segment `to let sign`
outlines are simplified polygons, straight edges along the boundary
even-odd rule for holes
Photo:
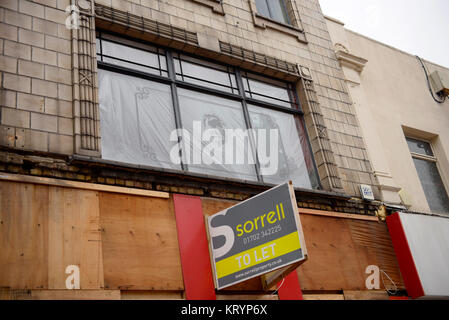
[[[292,183],[285,183],[229,208],[207,218],[208,227],[216,287],[221,289],[255,277],[294,265],[294,269],[307,259],[307,251],[305,245]]]

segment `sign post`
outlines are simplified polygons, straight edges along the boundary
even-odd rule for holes
[[[207,218],[207,225],[215,285],[217,289],[222,289],[258,276],[263,275],[264,287],[268,288],[306,261],[308,257],[293,188],[291,182],[280,185],[227,209],[217,213]]]

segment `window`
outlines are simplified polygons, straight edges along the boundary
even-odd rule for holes
[[[97,32],[97,52],[99,72],[99,93],[102,157],[108,160],[224,178],[228,178],[272,184],[277,184],[292,180],[296,187],[309,188],[319,188],[317,173],[304,127],[302,113],[292,84],[258,75],[242,70],[178,52],[124,39],[104,32]]]
[[[276,21],[287,24],[291,24],[289,19],[287,10],[285,0],[255,0],[257,9],[259,14]]]
[[[412,138],[406,138],[412,157],[426,197],[430,208],[433,212],[442,213],[449,213],[449,198],[442,179],[437,168],[437,160],[435,157],[430,143]]]

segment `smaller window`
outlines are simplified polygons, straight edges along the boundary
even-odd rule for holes
[[[175,54],[174,61],[177,81],[179,80],[194,84],[205,86],[217,90],[238,94],[238,88],[233,68],[201,60],[188,56],[180,54]]]
[[[407,138],[407,143],[411,152],[423,155],[430,156],[434,156],[431,146],[428,142],[426,142],[411,138]]]
[[[168,76],[166,59],[164,50],[151,46],[132,41],[130,41],[107,34],[101,34],[101,37],[97,37],[96,41],[97,53],[97,60],[135,70],[163,76]]]
[[[243,77],[243,83],[245,91],[245,95],[249,97],[254,99],[263,101],[280,106],[290,108],[298,109],[295,95],[292,88],[290,84],[279,81],[266,78],[244,72]]]
[[[273,20],[286,24],[290,24],[290,20],[288,16],[285,0],[255,0],[258,13]]]
[[[432,150],[431,143],[411,138],[406,138],[410,151],[412,154],[413,160],[430,209],[434,212],[441,213],[449,213],[449,197],[438,169],[437,165],[437,161]]]

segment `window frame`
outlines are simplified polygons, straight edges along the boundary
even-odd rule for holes
[[[257,14],[263,17],[272,21],[286,25],[292,26],[292,20],[288,13],[287,4],[286,5],[286,0],[280,0],[282,4],[281,5],[281,10],[285,11],[283,13],[283,14],[287,20],[288,21],[280,21],[274,18],[273,19],[273,14],[271,11],[270,6],[268,3],[269,0],[262,0],[266,2],[267,7],[269,14],[269,16],[268,17],[259,12],[259,8],[257,8],[257,1],[255,1],[256,5],[256,9],[258,10]]]
[[[283,1],[285,9],[287,10],[287,15],[289,23],[280,22],[264,15],[260,14],[257,8],[255,0],[247,0],[250,8],[253,19],[254,25],[257,27],[265,29],[269,28],[289,35],[295,37],[298,41],[302,43],[307,44],[308,42],[300,17],[293,13],[290,13],[287,7],[287,1],[289,1],[289,4],[296,7],[296,3],[292,0],[285,0]]]
[[[428,140],[422,138],[406,135],[406,143],[413,161],[413,159],[416,159],[431,162],[435,164],[440,178],[442,182],[444,190],[449,199],[449,187],[446,182],[443,175],[441,173],[441,167],[437,157],[435,151],[433,144]],[[412,139],[418,141],[428,144],[433,155],[428,155],[415,152],[411,151],[407,141],[408,139]],[[417,169],[415,163],[414,164],[415,170],[418,176],[418,178],[423,189],[425,188],[422,185],[421,178]],[[427,196],[425,196],[427,203],[428,201]],[[430,204],[428,202],[428,204],[430,209]],[[446,214],[449,214],[447,211]]]
[[[166,72],[168,76],[165,76],[149,73],[102,61],[102,41],[100,41],[100,48],[96,50],[98,56],[97,63],[98,69],[105,70],[171,85],[173,107],[176,129],[182,128],[181,113],[178,98],[177,88],[182,88],[233,100],[241,103],[246,129],[252,128],[248,108],[248,104],[285,113],[291,114],[297,118],[302,126],[306,141],[306,146],[308,150],[303,150],[303,154],[309,153],[313,167],[312,169],[316,179],[310,178],[312,186],[312,190],[322,190],[321,182],[319,178],[319,174],[307,131],[304,117],[304,113],[299,102],[299,97],[296,89],[293,83],[273,77],[258,74],[248,70],[226,64],[220,62],[212,59],[206,58],[171,48],[149,43],[143,40],[134,38],[124,38],[122,34],[100,29],[96,29],[97,34],[96,38],[102,39],[102,34],[106,34],[156,48],[157,52],[163,51],[165,55],[167,70],[162,70],[162,72]],[[222,66],[228,70],[233,69],[237,86],[236,93],[232,93],[216,89],[193,83],[186,82],[178,79],[175,66],[175,58],[182,55],[187,56],[207,62]],[[285,83],[290,98],[295,101],[290,108],[265,101],[253,98],[247,95],[243,82],[245,77],[242,75],[250,73],[277,82]],[[255,157],[255,164],[257,180],[256,182],[265,185],[273,185],[269,183],[265,183],[263,177],[260,172],[260,166],[256,149],[252,140],[251,147]],[[180,174],[192,174],[188,169],[188,165],[182,162]],[[145,49],[138,47],[139,51]],[[192,173],[196,176],[202,174]],[[106,38],[106,41],[114,42]],[[223,178],[217,176],[217,180]],[[300,133],[298,130],[298,137]]]

